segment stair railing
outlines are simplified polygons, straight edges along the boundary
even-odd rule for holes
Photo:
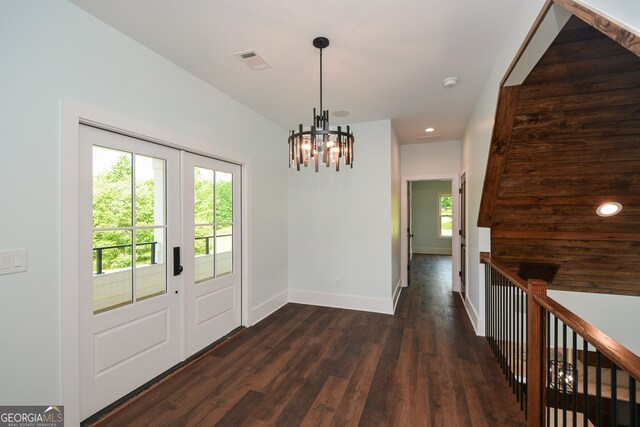
[[[529,426],[640,426],[638,415],[640,408],[640,357],[547,295],[547,282],[534,279],[524,281],[499,262],[491,259],[490,254],[482,252],[481,261],[485,266],[485,325],[486,337],[526,417]]]

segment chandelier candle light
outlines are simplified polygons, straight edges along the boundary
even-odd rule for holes
[[[291,130],[288,138],[289,152],[289,167],[295,166],[299,172],[302,163],[307,168],[311,160],[315,165],[315,171],[319,172],[319,162],[324,163],[328,168],[333,162],[338,172],[340,164],[342,158],[345,164],[353,168],[353,154],[354,136],[348,125],[345,132],[340,125],[332,130],[329,125],[329,110],[323,110],[322,83],[322,50],[329,46],[329,40],[324,37],[318,37],[313,40],[313,45],[320,50],[320,114],[318,115],[314,107],[313,112],[313,126],[305,128],[300,123],[298,132]]]

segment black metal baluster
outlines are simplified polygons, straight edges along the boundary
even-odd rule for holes
[[[513,364],[512,363],[513,344],[512,333],[512,326],[511,322],[512,318],[512,311],[511,307],[512,305],[511,290],[512,284],[508,281],[506,286],[507,296],[507,338],[508,342],[507,353],[507,368],[509,384],[511,387],[513,383],[511,372]]]
[[[517,340],[515,334],[515,317],[516,313],[515,306],[515,290],[516,286],[511,282],[511,309],[510,313],[511,317],[511,336],[512,340],[511,349],[511,360],[512,360],[510,372],[510,378],[512,378],[512,392],[516,395],[516,362],[517,344]]]
[[[521,295],[522,291],[520,288],[516,287],[516,346],[517,350],[515,374],[517,378],[516,387],[516,395],[520,404],[520,409],[522,412],[522,377],[520,374],[520,368],[522,365],[522,338],[520,335],[520,322],[523,320],[520,316]]]
[[[545,379],[543,384],[545,384],[546,396],[546,410],[547,414],[546,418],[548,427],[550,425],[551,413],[551,396],[549,384],[551,379],[550,371],[551,367],[551,316],[549,312],[547,312],[547,346],[546,365]]]
[[[500,296],[501,300],[500,307],[500,311],[502,312],[502,316],[500,316],[502,324],[500,334],[500,366],[502,369],[502,373],[506,373],[504,356],[505,352],[505,337],[507,333],[507,322],[504,320],[507,314],[504,308],[506,300],[504,289],[504,278],[502,278],[500,285]]]
[[[635,378],[629,375],[629,414],[630,426],[638,426],[638,405],[636,401],[636,382]]]
[[[617,367],[615,363],[611,362],[611,425],[614,427],[618,427],[617,418]]]
[[[524,317],[525,325],[524,323],[524,328],[527,346],[528,346],[529,341],[528,330],[528,298],[525,298],[524,301],[525,312]],[[525,419],[527,418],[528,408],[528,402],[526,397],[529,393],[528,388],[526,391],[525,389],[524,409],[525,415]]]
[[[493,351],[493,353],[497,358],[498,354],[496,348],[496,283],[494,279],[491,282],[491,348]],[[492,273],[495,277],[495,272],[492,271]]]
[[[490,345],[490,332],[489,334],[490,328],[490,300],[489,296],[490,282],[490,272],[491,266],[485,263],[485,319],[486,339]]]
[[[545,348],[540,344],[539,356],[543,366],[547,366],[547,369],[541,369],[539,376],[540,384],[542,385],[538,399],[544,404],[545,396],[547,396],[547,402],[549,401],[548,385],[548,365],[550,346],[550,336],[549,331],[550,319],[551,313],[544,308],[543,314],[540,319],[540,323],[539,328],[544,328],[546,320],[547,330],[546,349],[547,347],[547,358],[545,363]],[[547,415],[546,420],[547,426],[550,426],[549,407],[547,403]],[[544,409],[541,404],[540,412],[541,410],[542,414],[544,418]],[[545,314],[546,312],[546,318],[545,320]]]
[[[584,375],[583,390],[583,401],[584,427],[588,427],[589,404],[588,393],[588,345],[587,341],[583,337],[583,371]]]
[[[554,316],[554,390],[554,426],[558,426],[558,414],[559,398],[558,375],[558,318]]]
[[[577,401],[578,387],[577,358],[577,336],[576,332],[572,330],[572,393],[572,416],[573,426],[577,426]]]
[[[496,351],[496,324],[495,326],[496,320],[496,289],[495,282],[492,277],[495,276],[492,266],[491,274],[492,276],[490,293],[491,291],[491,350],[493,350],[494,356],[497,356]]]
[[[602,381],[601,374],[602,376],[601,369],[601,355],[600,351],[596,349],[596,425],[601,427],[602,423],[602,412],[601,379]]]
[[[566,355],[567,349],[567,342],[566,344],[567,336],[567,327],[563,321],[562,325],[563,339],[562,337],[563,347],[563,353],[562,360],[563,358],[562,373],[563,395],[563,426],[567,426],[567,359]]]

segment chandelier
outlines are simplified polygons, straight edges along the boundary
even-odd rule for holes
[[[354,136],[348,125],[345,132],[341,126],[330,128],[329,123],[329,110],[323,110],[322,61],[322,51],[329,46],[329,40],[324,37],[318,37],[313,40],[313,45],[320,50],[320,114],[318,115],[314,107],[313,112],[313,124],[309,127],[304,127],[300,123],[298,131],[291,130],[288,138],[289,152],[289,167],[295,166],[299,172],[302,164],[307,168],[310,162],[314,163],[316,172],[319,172],[319,164],[323,162],[328,168],[333,163],[339,172],[341,158],[344,164],[353,168],[353,154]]]

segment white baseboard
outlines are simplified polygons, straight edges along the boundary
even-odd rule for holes
[[[400,278],[395,287],[392,299],[393,301],[393,311],[395,314],[395,310],[401,293],[403,287],[402,282],[402,278]]]
[[[433,254],[448,255],[452,255],[452,247],[446,248],[423,247],[414,247],[413,249],[413,253],[422,254]]]
[[[393,314],[393,299],[388,299],[367,297],[310,291],[289,289],[289,302],[330,307],[349,309],[387,314]]]
[[[283,306],[288,303],[288,289],[285,290],[264,302],[255,307],[251,311],[251,315],[250,320],[252,326],[256,324],[268,316],[276,311]]]
[[[475,308],[468,298],[464,302],[465,308],[470,319],[476,335],[480,336],[484,336],[485,333],[484,328],[484,320],[480,321],[479,316]]]

